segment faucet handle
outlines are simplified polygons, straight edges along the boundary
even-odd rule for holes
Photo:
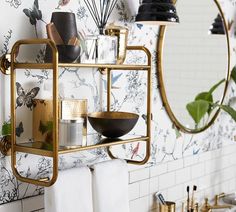
[[[205,198],[204,200],[204,204],[202,206],[200,211],[203,212],[208,212],[209,211],[211,207],[208,202],[208,198]]]
[[[214,206],[217,206],[218,204],[219,199],[224,197],[225,195],[225,193],[222,193],[218,195],[215,195],[214,202]]]
[[[204,198],[204,203],[207,207],[209,205],[208,200],[208,198]]]

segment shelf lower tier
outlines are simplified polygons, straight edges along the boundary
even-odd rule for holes
[[[72,148],[59,147],[58,152],[60,154],[65,154],[69,153],[82,151],[95,149],[98,148],[110,147],[111,146],[120,145],[135,142],[149,141],[149,137],[143,136],[131,135],[127,135],[122,137],[114,139],[109,139],[102,137],[95,145],[93,142],[89,142],[89,138],[88,140],[88,144],[85,146],[80,146]],[[53,152],[45,142],[28,142],[24,143],[16,144],[14,150],[17,152],[21,152],[31,154],[39,155],[49,157],[53,157]]]

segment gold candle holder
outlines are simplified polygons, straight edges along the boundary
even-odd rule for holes
[[[33,118],[33,140],[37,142],[44,142],[52,144],[53,112],[53,101],[51,100],[34,99]],[[65,123],[71,124],[80,123],[83,125],[81,134],[82,138],[82,142],[80,142],[80,146],[86,146],[87,126],[87,100],[85,99],[77,100],[79,99],[64,99],[59,101],[59,123]],[[64,148],[71,148],[76,147],[74,140],[72,146],[70,146],[70,140],[62,139],[60,143],[60,138],[65,138],[65,136],[62,136],[59,131],[60,136],[59,137],[59,145],[61,143]]]
[[[123,64],[126,58],[126,50],[128,39],[128,29],[126,27],[116,26],[112,24],[105,29],[105,34],[108,35],[113,36],[117,36],[118,38],[118,43],[117,60],[117,64]]]

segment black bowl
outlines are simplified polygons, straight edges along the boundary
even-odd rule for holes
[[[80,46],[76,45],[57,45],[57,47],[59,55],[59,62],[62,63],[69,63],[73,62],[79,57],[81,49],[80,50]],[[52,61],[52,52],[50,48],[51,47],[47,47],[47,48],[45,56],[45,62],[51,63]]]
[[[111,138],[115,138],[120,137],[130,132],[138,121],[139,115],[133,113],[121,112],[97,112],[89,114],[88,115],[88,119],[92,127],[99,133],[106,137]]]

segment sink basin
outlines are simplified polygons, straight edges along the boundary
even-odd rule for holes
[[[227,204],[236,205],[236,193],[231,193],[233,194],[229,194],[222,198],[222,201]]]
[[[221,199],[221,201],[223,204],[227,204],[232,205],[232,208],[230,209],[225,209],[225,211],[234,212],[236,212],[236,193],[231,193],[233,194],[228,194],[224,197]]]

